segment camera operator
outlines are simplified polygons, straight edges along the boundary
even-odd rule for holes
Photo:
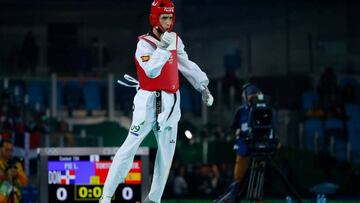
[[[13,144],[11,140],[7,139],[2,139],[0,142],[0,203],[19,203],[21,199],[21,188],[27,185],[28,179],[19,160],[13,157]]]
[[[250,103],[253,97],[255,97],[260,94],[262,94],[260,90],[256,85],[249,83],[242,86],[242,104],[236,113],[233,121],[232,128],[234,131],[236,136],[236,140],[234,145],[234,149],[236,152],[236,159],[234,169],[234,178],[233,182],[229,187],[226,193],[220,196],[215,202],[219,203],[226,202],[231,203],[235,203],[238,195],[240,191],[240,184],[243,180],[245,174],[249,167],[250,160],[249,151],[248,147],[244,139],[248,136],[249,130],[248,122],[249,118],[251,104]]]

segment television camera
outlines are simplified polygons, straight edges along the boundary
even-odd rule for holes
[[[251,158],[251,161],[248,176],[249,177],[247,188],[246,198],[252,202],[263,199],[264,191],[264,182],[266,167],[267,164],[273,166],[277,173],[294,195],[299,202],[301,202],[301,198],[295,189],[283,174],[272,159],[271,154],[277,150],[279,141],[274,133],[274,117],[273,110],[270,105],[270,98],[267,96],[262,94],[258,94],[250,99],[250,107],[248,123],[249,129],[249,133],[245,140],[248,146]]]
[[[273,110],[270,104],[270,97],[263,94],[258,94],[250,99],[250,107],[248,123],[249,129],[249,133],[245,139],[245,143],[247,144],[250,154],[250,155],[265,154],[271,154],[277,149],[278,141],[274,133],[274,125]]]

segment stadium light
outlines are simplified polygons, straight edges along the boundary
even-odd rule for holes
[[[188,139],[192,139],[192,133],[188,130],[185,131],[185,135]]]

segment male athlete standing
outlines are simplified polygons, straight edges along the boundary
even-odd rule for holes
[[[207,106],[211,106],[213,102],[213,98],[207,87],[209,82],[205,73],[201,71],[197,64],[189,60],[182,41],[175,32],[171,32],[175,22],[175,6],[171,0],[154,0],[151,6],[150,17],[151,31],[147,34],[140,36],[135,55],[135,61],[140,88],[134,98],[134,109],[132,123],[128,136],[116,154],[108,174],[104,187],[100,203],[110,203],[112,197],[119,183],[123,183],[131,167],[134,157],[139,146],[148,133],[153,129],[157,142],[158,148],[155,163],[154,173],[150,191],[144,202],[160,202],[168,176],[172,161],[175,149],[177,136],[177,126],[181,115],[180,108],[180,100],[178,71],[180,71],[196,90],[201,92],[203,101]]]

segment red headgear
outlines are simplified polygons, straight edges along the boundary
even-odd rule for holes
[[[159,18],[161,14],[173,14],[172,21],[172,23],[168,31],[171,31],[175,23],[175,8],[174,3],[170,0],[154,0],[152,4],[151,5],[151,9],[149,18],[151,26],[160,28],[162,32],[163,32],[167,31],[160,25]]]

